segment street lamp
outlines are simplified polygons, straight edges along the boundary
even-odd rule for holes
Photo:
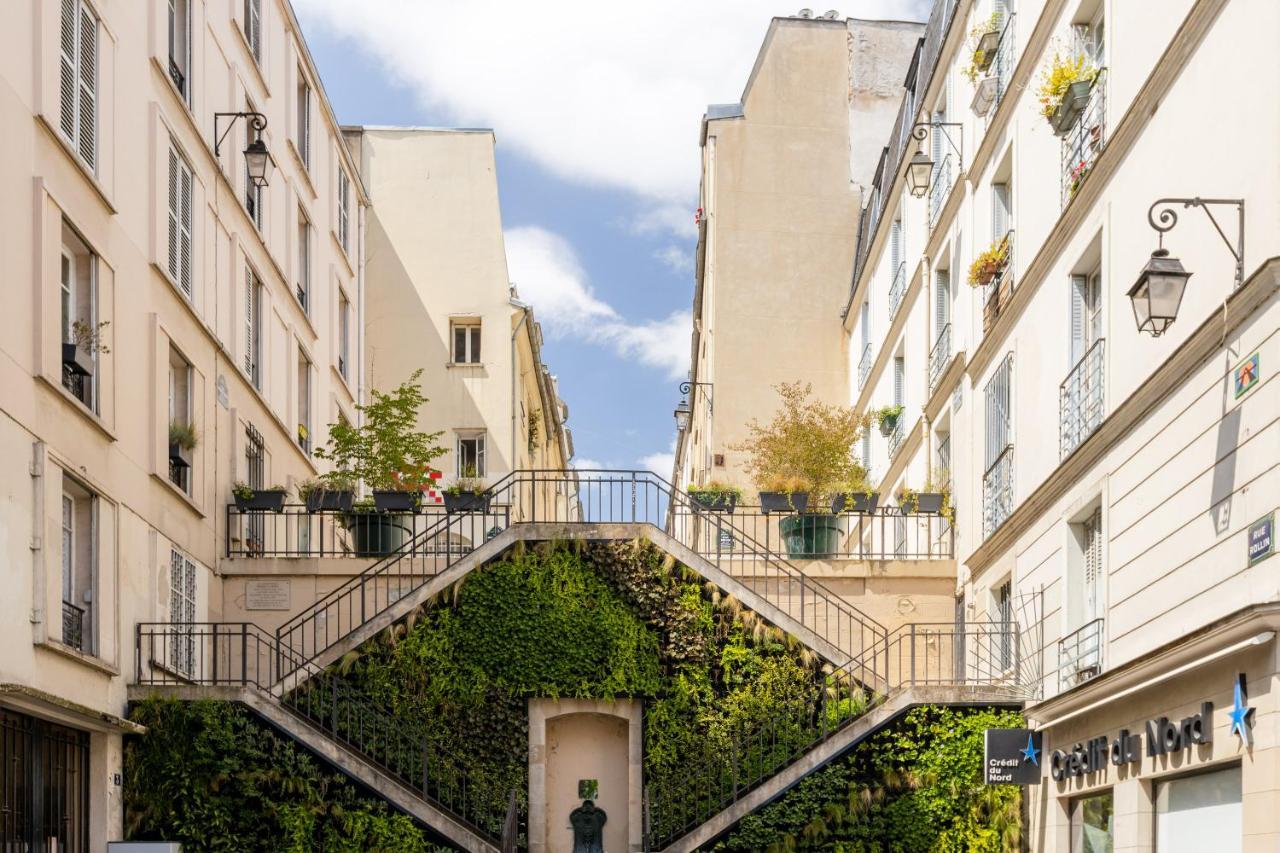
[[[963,128],[962,124],[937,121],[917,122],[911,129],[911,137],[918,142],[924,142],[928,137],[930,130],[938,131],[956,154],[958,167],[963,167]],[[907,186],[912,196],[922,199],[928,191],[937,164],[919,147],[909,162],[906,177]],[[960,145],[953,141],[947,128],[958,128]]]
[[[1235,287],[1243,285],[1244,231],[1244,199],[1204,199],[1196,198],[1162,198],[1153,203],[1148,212],[1149,224],[1159,233],[1159,248],[1155,250],[1128,293],[1131,300],[1139,332],[1147,332],[1154,337],[1163,334],[1176,318],[1187,282],[1191,275],[1178,258],[1174,257],[1163,247],[1163,236],[1177,224],[1178,218],[1176,211],[1166,208],[1156,213],[1157,208],[1163,205],[1180,204],[1185,208],[1196,207],[1202,208],[1236,260]],[[1236,245],[1232,246],[1210,209],[1211,205],[1232,205],[1238,209],[1238,235]]]
[[[674,412],[674,415],[679,432],[685,432],[689,426],[691,415],[691,408],[686,398],[681,400]]]
[[[923,198],[928,191],[934,164],[932,159],[924,153],[923,149],[918,149],[909,162],[906,177],[907,186],[911,195],[917,198]]]
[[[220,156],[220,147],[237,120],[243,118],[253,129],[256,137],[247,146],[243,153],[246,159],[246,172],[251,183],[258,188],[267,187],[272,164],[269,152],[261,134],[267,125],[267,119],[263,114],[256,112],[215,113],[215,158]],[[221,134],[218,133],[219,119],[231,119]]]

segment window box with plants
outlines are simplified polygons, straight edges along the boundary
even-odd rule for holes
[[[1092,62],[1082,53],[1071,53],[1058,49],[1054,53],[1046,67],[1042,70],[1037,93],[1041,112],[1057,135],[1064,135],[1073,127],[1088,104],[1089,97],[1099,72]]]
[[[903,406],[895,404],[883,407],[874,412],[873,417],[882,435],[886,438],[893,434],[903,413]]]
[[[233,488],[233,495],[235,504],[240,511],[245,512],[266,511],[283,512],[287,491],[283,486],[274,485],[266,489],[255,489],[246,483],[238,481]]]
[[[812,386],[786,382],[775,387],[783,402],[768,425],[754,422],[748,425],[749,439],[733,447],[748,452],[747,470],[760,489],[762,511],[788,513],[778,524],[789,558],[823,558],[838,553],[844,532],[841,517],[833,511],[838,496],[869,492],[865,470],[852,454],[872,420],[848,408],[809,399]]]
[[[713,481],[701,486],[691,484],[688,488],[687,492],[696,509],[714,512],[732,514],[743,495],[742,489],[734,486]]]
[[[490,497],[486,492],[483,480],[476,476],[473,468],[469,468],[443,491],[443,496],[446,512],[452,514],[471,512],[489,512]]]
[[[103,340],[104,328],[109,325],[109,321],[102,321],[94,325],[82,320],[76,320],[72,325],[70,334],[71,340],[62,344],[62,362],[64,370],[74,375],[85,377],[92,376],[94,372],[95,356],[99,353],[109,353],[110,349]]]
[[[971,30],[969,38],[969,60],[960,72],[975,86],[975,94],[970,107],[978,116],[985,116],[994,102],[999,81],[995,74],[989,73],[997,55],[1001,39],[1001,23],[999,14],[993,13],[988,19]]]
[[[1007,237],[1001,237],[980,253],[974,260],[969,267],[967,280],[970,286],[976,287],[989,285],[1003,273],[1009,261],[1009,242]]]
[[[399,550],[413,531],[412,515],[420,506],[422,493],[434,485],[439,475],[430,463],[446,452],[437,442],[442,432],[427,433],[418,428],[420,412],[427,400],[421,393],[420,369],[391,393],[371,389],[369,403],[356,405],[361,415],[359,427],[343,420],[329,425],[329,443],[316,449],[313,454],[333,467],[319,478],[323,485],[339,491],[361,481],[372,490],[372,500],[355,501],[343,517],[358,556],[381,556]]]
[[[879,503],[879,492],[871,489],[837,494],[833,500],[832,511],[837,514],[846,513],[860,515],[870,515],[875,513]]]
[[[191,468],[193,463],[193,452],[198,443],[197,432],[194,425],[187,423],[171,422],[168,430],[169,460],[172,466],[183,468]]]
[[[299,498],[303,501],[309,514],[326,511],[351,512],[354,501],[354,483],[337,478],[331,480],[315,479],[304,480],[295,487]]]

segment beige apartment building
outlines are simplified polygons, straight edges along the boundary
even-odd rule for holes
[[[1043,781],[1029,788],[1027,842],[1035,851],[1275,850],[1280,844],[1280,655],[1275,641],[1280,593],[1274,550],[1274,518],[1280,487],[1280,400],[1270,376],[1280,325],[1280,168],[1274,158],[1222,155],[1240,140],[1274,139],[1280,130],[1280,106],[1253,96],[1246,81],[1280,79],[1280,63],[1268,46],[1280,28],[1280,8],[1264,0],[1182,0],[1154,5],[1103,0],[937,0],[916,44],[873,177],[862,195],[851,276],[836,310],[788,318],[793,295],[783,287],[735,291],[737,317],[779,317],[754,351],[713,345],[727,334],[716,313],[728,299],[725,261],[716,266],[716,199],[725,197],[712,168],[704,168],[704,225],[695,308],[694,378],[715,381],[714,434],[698,405],[680,441],[676,475],[682,482],[717,477],[719,441],[775,408],[758,378],[773,370],[772,341],[785,339],[804,351],[815,388],[823,388],[831,358],[845,359],[843,401],[867,412],[902,406],[895,428],[871,434],[859,449],[885,504],[903,487],[948,492],[955,507],[956,624],[1011,626],[1010,637],[995,648],[968,650],[973,671],[1004,669],[1026,694],[1028,722],[1042,737]],[[1140,323],[1130,291],[1161,244],[1192,273],[1172,323]],[[1056,54],[1079,64],[1083,83],[1063,101],[1042,105],[1037,91]],[[747,410],[731,408],[732,387],[757,384],[762,394]],[[811,207],[804,191],[791,187],[771,208]],[[985,250],[993,266],[971,287],[969,270]],[[769,193],[779,185],[758,174],[743,192]],[[707,132],[736,121],[708,113]]]

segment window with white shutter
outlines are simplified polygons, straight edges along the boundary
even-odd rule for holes
[[[245,37],[255,61],[261,62],[262,22],[262,7],[261,0],[245,0],[244,13],[244,31]]]
[[[82,0],[62,0],[60,27],[60,129],[90,170],[96,169],[97,36],[98,20]]]
[[[895,356],[893,363],[893,397],[895,406],[904,406],[905,378],[905,358],[902,356]]]
[[[170,277],[188,299],[192,298],[192,258],[194,201],[194,177],[191,168],[171,142],[168,163],[168,216],[167,267]]]
[[[344,379],[349,379],[349,343],[350,321],[350,302],[344,293],[339,292],[339,319],[338,330],[339,334],[338,347],[338,370]]]
[[[1011,197],[1008,183],[994,183],[992,187],[992,236],[993,242],[1001,239],[1007,235],[1011,227]]]
[[[254,387],[261,390],[261,371],[260,367],[262,322],[261,318],[262,302],[261,296],[262,283],[251,267],[246,266],[245,309],[245,336],[244,369]]]

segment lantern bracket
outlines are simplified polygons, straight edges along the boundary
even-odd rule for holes
[[[1203,210],[1235,259],[1235,288],[1242,286],[1244,279],[1245,218],[1244,199],[1208,199],[1195,197],[1191,198],[1160,198],[1152,204],[1148,212],[1149,225],[1159,233],[1159,246],[1163,250],[1163,236],[1178,223],[1178,213],[1168,206],[1181,204],[1183,209],[1198,207]],[[1227,236],[1210,208],[1221,205],[1236,206],[1238,216],[1237,239],[1234,245]],[[1163,208],[1157,214],[1157,208]]]
[[[235,124],[237,120],[243,118],[260,134],[267,126],[267,118],[259,112],[249,111],[245,112],[215,112],[215,158],[220,157],[220,146]],[[230,118],[225,130],[218,134],[219,119]]]
[[[705,387],[703,393],[707,400],[708,413],[712,411],[712,395],[713,383],[707,382],[685,381],[680,383],[679,388],[680,393],[689,399],[691,407],[696,401],[691,393],[696,391],[697,387]]]
[[[935,121],[924,121],[915,123],[911,130],[911,137],[919,142],[924,142],[927,138],[929,129],[938,129],[957,156],[959,169],[963,170],[963,127],[961,123]],[[953,140],[947,128],[956,128],[959,143]]]

